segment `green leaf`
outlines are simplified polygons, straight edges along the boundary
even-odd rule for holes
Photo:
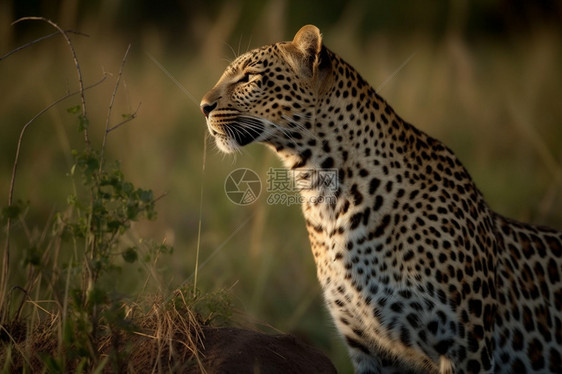
[[[25,257],[24,262],[25,265],[32,264],[30,265],[36,266],[40,265],[41,261],[41,254],[37,247],[33,246],[26,249]]]
[[[122,254],[123,259],[128,263],[133,263],[138,259],[138,255],[135,247],[130,247],[124,252]]]
[[[129,195],[134,191],[134,187],[132,183],[128,182],[124,182],[122,185],[122,189],[125,194],[128,195]]]
[[[8,219],[13,220],[19,218],[23,213],[25,209],[29,206],[29,201],[25,202],[19,199],[10,206],[3,207],[1,211],[1,221],[5,223]]]
[[[55,358],[51,356],[46,356],[42,358],[43,363],[47,372],[52,373],[63,373],[62,366],[58,359]]]
[[[80,115],[79,118],[79,125],[78,129],[81,133],[82,132],[87,129],[88,129],[89,125],[89,121],[87,117],[83,115]]]
[[[88,361],[87,358],[83,357],[77,366],[75,370],[75,374],[80,374],[86,371],[84,370]]]
[[[107,226],[108,230],[112,233],[116,233],[123,225],[120,220],[112,220],[108,222],[107,221]]]
[[[103,370],[107,363],[109,359],[109,356],[105,356],[98,365],[93,372],[93,374],[100,374],[104,372],[104,370]]]
[[[11,206],[7,206],[2,208],[2,215],[4,219],[16,219],[20,215],[22,210],[20,205],[12,205]]]
[[[72,301],[75,307],[76,306],[80,306],[82,303],[82,290],[80,289],[75,289],[77,288],[73,289],[72,289],[71,293]],[[69,322],[68,320],[67,323]]]
[[[97,287],[93,287],[88,294],[88,304],[91,306],[100,305],[106,302],[107,298],[107,294],[105,290],[102,289]]]
[[[80,105],[77,105],[67,108],[67,112],[72,114],[76,114],[76,113],[80,112],[81,108],[81,106]]]
[[[156,219],[157,217],[157,213],[152,207],[148,209],[147,209],[146,213],[146,217],[147,219],[152,221]]]
[[[145,190],[139,189],[139,197],[142,202],[147,203],[151,202],[153,199],[153,192],[150,190]]]
[[[79,201],[77,196],[74,194],[69,194],[67,197],[67,204],[70,206],[78,206]]]
[[[137,218],[139,214],[139,208],[137,204],[133,202],[129,202],[127,205],[126,210],[126,218],[129,220],[135,221]]]

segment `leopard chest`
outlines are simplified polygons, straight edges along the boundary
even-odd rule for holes
[[[388,237],[384,233],[383,227],[388,228],[389,224],[387,216],[376,213],[369,217],[362,213],[364,207],[341,208],[349,203],[343,199],[330,201],[328,197],[323,199],[324,203],[304,204],[303,209],[312,251],[317,267],[319,280],[324,288],[333,282],[339,282],[343,281],[359,293],[363,293],[364,289],[373,283],[381,285],[389,285],[393,282],[401,281],[405,272],[398,264],[396,254],[388,253]],[[374,230],[378,230],[376,236],[367,218],[372,218],[382,222]]]
[[[347,309],[355,312],[360,309],[365,308],[371,311],[377,299],[383,300],[401,286],[397,286],[404,276],[402,269],[395,266],[398,262],[391,256],[385,255],[386,239],[382,236],[373,238],[368,226],[355,224],[350,218],[353,214],[337,214],[340,203],[336,202],[333,206],[317,204],[307,204],[303,206],[312,252],[317,266],[317,274],[329,307],[333,307],[338,310]]]
[[[409,349],[413,346],[430,346],[428,352],[437,357],[453,343],[455,329],[458,322],[456,314],[449,305],[441,305],[435,297],[435,290],[428,288],[428,283],[423,281],[413,268],[406,266],[399,260],[400,252],[394,250],[400,245],[392,242],[393,222],[385,222],[387,216],[375,217],[375,225],[356,225],[349,217],[353,217],[353,211],[348,215],[339,216],[327,207],[311,206],[303,207],[313,254],[316,262],[318,277],[322,287],[327,306],[341,334],[354,344],[360,344],[366,347],[389,347],[383,349],[394,352],[400,349]],[[430,325],[430,331],[418,333]],[[377,235],[372,234],[378,230]]]

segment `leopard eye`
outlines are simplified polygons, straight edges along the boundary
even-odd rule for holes
[[[250,81],[256,76],[259,75],[249,72],[245,72],[243,76],[236,82],[239,83],[246,83]]]

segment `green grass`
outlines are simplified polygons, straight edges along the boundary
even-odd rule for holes
[[[198,224],[201,219],[199,287],[203,292],[226,288],[232,297],[238,323],[276,329],[298,335],[329,354],[341,373],[350,372],[347,354],[325,310],[299,206],[268,206],[265,190],[257,202],[244,208],[231,203],[224,192],[224,181],[230,171],[242,167],[254,169],[265,183],[269,166],[281,167],[272,152],[259,145],[251,145],[233,158],[219,153],[209,139],[204,173],[202,169],[205,124],[196,102],[212,87],[233,55],[238,45],[256,47],[266,43],[290,39],[296,30],[287,29],[292,20],[289,15],[263,32],[241,35],[227,25],[209,24],[195,44],[164,49],[155,30],[148,30],[131,49],[113,111],[113,123],[119,122],[121,114],[132,114],[141,102],[137,119],[113,132],[107,143],[106,156],[120,161],[123,172],[135,185],[148,187],[163,198],[156,203],[157,221],[132,223],[129,242],[142,237],[175,247],[173,254],[160,256],[148,281],[150,292],[168,292],[193,279],[198,237]],[[350,24],[344,20],[323,30],[325,43],[357,68],[374,87],[388,80],[379,91],[404,119],[445,142],[459,156],[494,209],[513,218],[562,228],[561,166],[562,160],[562,70],[562,41],[558,32],[537,27],[530,35],[517,34],[503,40],[480,38],[469,42],[452,32],[437,40],[424,33],[401,35],[378,33],[363,35],[360,41]],[[50,110],[33,124],[24,138],[15,198],[30,202],[26,214],[27,228],[19,225],[13,229],[11,286],[25,284],[28,270],[22,263],[29,237],[39,241],[52,212],[63,209],[72,187],[70,151],[82,145],[81,134],[76,130],[75,117],[65,110],[80,103],[75,97]],[[62,95],[77,88],[76,76],[69,50],[60,38],[52,38],[0,61],[0,80],[4,94],[0,104],[0,153],[0,197],[8,197],[8,185],[18,133],[23,125],[36,113]],[[72,36],[87,86],[108,73],[107,81],[86,93],[89,107],[90,132],[93,142],[101,142],[109,101],[129,40],[92,26],[93,19],[79,28],[91,37]],[[123,295],[141,291],[147,277],[141,264],[122,264],[121,281],[113,290]],[[197,99],[195,103],[147,56],[148,52]],[[0,45],[17,46],[6,39]],[[411,57],[401,71],[395,71]],[[45,28],[37,36],[51,32]]]

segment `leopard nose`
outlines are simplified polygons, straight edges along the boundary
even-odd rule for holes
[[[201,110],[205,117],[208,117],[211,111],[215,109],[217,107],[217,103],[215,102],[210,104],[206,102],[202,102],[200,106]]]

